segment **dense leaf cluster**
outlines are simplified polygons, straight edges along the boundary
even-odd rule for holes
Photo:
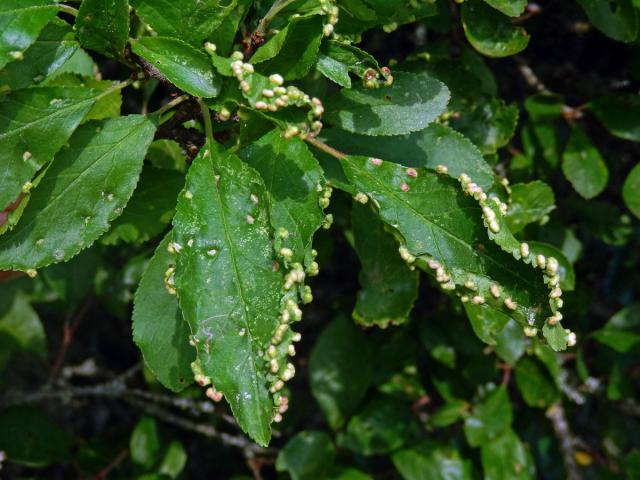
[[[639,369],[640,143],[640,1],[584,0],[540,4],[520,0],[3,0],[0,6],[0,386],[0,464],[12,478],[88,476],[122,478],[271,478],[355,480],[374,478],[430,479],[639,478],[640,440],[637,433]]]

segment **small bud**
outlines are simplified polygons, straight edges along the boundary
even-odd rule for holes
[[[575,333],[568,330],[566,330],[567,334],[566,338],[567,344],[570,348],[571,347],[575,346],[577,342],[577,338]]]
[[[509,297],[504,300],[504,305],[510,310],[516,310],[518,304]]]
[[[243,80],[242,80],[239,85],[240,88],[243,92],[248,93],[250,90],[250,85],[247,81]]]
[[[214,388],[210,387],[205,392],[208,398],[210,398],[213,402],[217,402],[216,403],[221,401],[223,397],[223,393],[216,391]]]
[[[490,291],[493,297],[497,299],[498,298],[501,296],[501,290],[498,284],[492,284],[490,287]]]
[[[269,368],[272,373],[277,373],[279,369],[279,365],[277,360],[276,359],[272,359],[269,363]]]
[[[540,254],[536,256],[536,262],[539,268],[541,269],[545,269],[546,265],[546,258],[544,255]]]
[[[553,299],[561,297],[562,293],[562,290],[558,287],[557,287],[550,291],[549,297]]]
[[[334,26],[330,23],[326,24],[325,24],[323,28],[323,35],[327,37],[333,34],[334,30]]]
[[[263,89],[262,92],[262,96],[269,98],[272,98],[274,95],[274,91],[270,89]]]
[[[355,201],[360,203],[362,204],[366,204],[368,201],[368,196],[365,194],[361,192],[359,192],[353,197]]]
[[[548,273],[553,275],[557,273],[558,272],[559,264],[556,258],[552,257],[549,257],[547,262],[546,269]]]
[[[563,317],[561,313],[560,312],[556,312],[556,313],[548,318],[547,321],[549,325],[554,325],[558,323],[562,320]]]
[[[494,233],[499,233],[500,229],[500,227],[496,220],[493,220],[489,222],[489,226],[490,230]]]
[[[477,295],[472,298],[472,303],[474,303],[476,305],[480,305],[485,303],[485,299],[483,296]]]
[[[205,50],[210,54],[214,54],[216,52],[217,48],[215,44],[211,42],[206,42],[204,46]]]
[[[292,344],[290,344],[287,349],[287,354],[290,356],[295,356],[296,354],[295,346]]]
[[[266,102],[262,101],[259,101],[255,103],[255,108],[260,110],[264,110],[268,109],[268,105]]]
[[[290,248],[284,247],[280,249],[280,254],[285,260],[289,260],[292,258],[293,254],[292,250]]]
[[[228,109],[223,107],[218,114],[218,118],[222,121],[226,121],[230,119],[231,115],[231,113]]]
[[[37,270],[33,269],[28,269],[24,272],[31,278],[35,278],[37,275]]]
[[[448,167],[444,165],[440,164],[436,166],[436,172],[440,174],[447,174],[448,172]]]
[[[523,328],[524,334],[528,337],[534,337],[536,336],[538,331],[536,327],[532,327],[528,326]]]
[[[269,76],[269,79],[272,84],[279,86],[283,85],[284,81],[283,77],[281,75],[277,74],[273,74]]]
[[[527,243],[524,242],[520,244],[520,254],[523,258],[527,258],[528,257],[530,253],[529,246]]]

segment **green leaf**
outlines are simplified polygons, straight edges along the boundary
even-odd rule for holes
[[[181,442],[177,441],[173,441],[169,444],[161,464],[158,470],[159,474],[167,476],[172,479],[178,479],[187,462],[187,454]]]
[[[526,345],[524,335],[522,330],[514,320],[510,319],[501,331],[496,336],[496,343],[494,349],[499,358],[511,365],[515,365],[516,363],[524,353]]]
[[[493,171],[483,158],[477,147],[466,138],[454,130],[444,125],[437,123],[432,123],[424,129],[407,135],[398,135],[391,141],[387,138],[374,137],[349,133],[339,129],[324,129],[321,135],[331,146],[351,155],[367,155],[373,157],[378,157],[408,167],[423,167],[434,169],[439,165],[446,165],[448,174],[453,178],[458,178],[461,173],[466,173],[472,175],[476,183],[484,189],[488,189],[492,186],[494,177]]]
[[[329,474],[324,477],[327,480],[373,480],[373,477],[361,471],[354,468],[334,468]]]
[[[58,299],[64,302],[69,310],[71,311],[80,306],[93,286],[94,279],[101,259],[96,248],[90,248],[80,253],[68,262],[49,265],[40,272],[45,283],[50,290],[56,293]]]
[[[239,155],[243,160],[258,171],[264,180],[268,195],[270,207],[270,222],[275,232],[284,227],[289,234],[283,239],[276,239],[275,246],[277,250],[283,247],[292,249],[292,260],[308,266],[312,260],[312,241],[315,233],[324,221],[324,215],[319,205],[324,182],[322,169],[303,141],[298,138],[287,139],[283,137],[279,129],[275,129],[241,151]]]
[[[507,57],[518,53],[525,49],[529,42],[529,36],[523,28],[514,26],[509,19],[480,0],[468,0],[462,5],[461,16],[465,34],[471,45],[482,54],[491,57]]]
[[[392,86],[366,90],[361,84],[351,89],[344,89],[327,100],[325,104],[327,110],[324,118],[330,123],[350,132],[368,135],[394,135],[405,134],[422,129],[441,115],[444,111],[449,100],[450,93],[444,84],[425,74],[414,74],[397,72]]]
[[[179,38],[196,47],[201,47],[204,41],[210,39],[217,28],[225,22],[225,18],[236,8],[238,1],[234,0],[223,1],[219,0],[182,0],[178,2],[170,0],[130,0],[138,15],[157,35]]]
[[[524,11],[527,4],[527,0],[484,0],[485,2],[506,15],[513,17],[517,17],[521,15]]]
[[[26,182],[31,181],[35,173],[48,163],[69,138],[96,100],[97,92],[86,88],[41,87],[22,90],[8,94],[0,104],[0,163],[3,167],[0,176],[1,187],[0,192],[0,210],[15,201]]]
[[[640,96],[631,94],[620,94],[618,95],[610,95],[601,97],[595,100],[590,104],[590,108],[598,119],[611,134],[617,137],[628,140],[640,142]]]
[[[120,241],[131,243],[142,243],[161,233],[173,216],[178,194],[184,183],[184,176],[179,172],[151,167],[144,167],[137,188],[123,212],[111,225],[109,232],[102,237],[102,242],[108,245],[116,244]]]
[[[24,60],[6,65],[4,69],[0,70],[0,91],[5,85],[14,90],[24,88],[42,82],[47,77],[53,76],[73,55],[77,51],[79,46],[75,39],[75,35],[68,23],[59,19],[55,19],[45,26],[37,39],[24,54]]]
[[[69,259],[91,244],[108,229],[109,222],[119,215],[132,194],[137,182],[147,148],[153,137],[156,128],[145,116],[131,115],[101,122],[87,123],[78,129],[70,140],[69,146],[60,152],[49,168],[46,175],[34,191],[18,225],[0,238],[0,268],[24,270],[33,269]]]
[[[193,376],[191,364],[196,358],[195,349],[189,345],[189,325],[183,320],[176,296],[169,293],[165,285],[165,272],[174,265],[174,260],[167,250],[171,237],[170,232],[158,246],[146,269],[135,295],[132,319],[133,339],[140,349],[146,364],[160,382],[168,389],[177,392],[191,384]]]
[[[514,104],[508,105],[502,100],[495,98],[487,99],[483,98],[470,106],[468,111],[462,110],[458,119],[450,121],[450,125],[469,139],[478,147],[483,155],[496,153],[498,149],[508,144],[514,133],[518,122],[519,114],[518,107]]]
[[[0,6],[0,69],[11,62],[22,60],[27,49],[37,38],[40,32],[55,16],[57,12],[57,7],[52,5],[50,0],[3,0]]]
[[[146,37],[132,42],[132,51],[148,62],[178,88],[192,95],[207,98],[214,97],[219,93],[221,81],[219,77],[215,74],[210,61],[205,53],[176,38],[160,37]]]
[[[497,310],[466,302],[464,306],[466,312],[473,330],[480,340],[489,345],[497,345],[497,336],[503,329],[510,319],[508,315]]]
[[[472,465],[470,461],[463,459],[456,449],[428,440],[413,447],[395,452],[391,457],[392,461],[404,480],[472,480]]]
[[[41,468],[64,460],[68,455],[68,440],[65,434],[47,415],[37,408],[24,406],[9,407],[0,413],[0,450],[5,452],[8,459],[13,462],[35,468]]]
[[[155,140],[150,146],[147,153],[147,158],[151,165],[157,168],[168,169],[183,172],[186,170],[186,158],[182,149],[178,143],[173,140],[163,139],[159,140]]]
[[[133,462],[148,470],[152,468],[159,459],[161,446],[157,428],[156,421],[152,418],[144,416],[137,423],[131,435],[129,449],[131,456]]]
[[[552,380],[537,361],[529,357],[524,357],[515,365],[515,377],[517,386],[525,401],[525,403],[531,407],[543,408],[548,406],[555,402],[559,399],[559,393]]]
[[[396,397],[379,395],[368,402],[360,412],[351,418],[345,431],[340,433],[338,437],[338,444],[355,452],[365,455],[374,455],[385,454],[402,447],[415,433],[417,429],[417,424],[408,404]]]
[[[349,416],[353,414],[364,397],[370,385],[372,374],[372,361],[371,350],[364,337],[357,327],[344,317],[338,317],[325,328],[318,339],[310,356],[309,363],[311,391],[332,428],[336,429],[341,428]]]
[[[611,318],[603,328],[595,331],[590,336],[605,345],[620,353],[626,353],[634,349],[640,342],[640,304],[636,303],[622,309],[615,314]]]
[[[631,171],[627,177],[623,185],[622,192],[623,199],[627,207],[636,217],[640,218],[640,194],[637,192],[640,192],[640,163],[638,163]]]
[[[550,325],[549,323],[545,323],[543,327],[543,334],[545,338],[548,342],[550,347],[555,351],[561,351],[566,349],[567,345],[567,339],[568,331],[560,324]]]
[[[63,73],[46,82],[47,86],[87,87],[93,89],[98,96],[92,108],[84,117],[81,123],[84,123],[90,120],[100,120],[120,116],[120,110],[122,103],[121,89],[114,88],[113,82],[105,80],[96,80],[93,75],[89,76],[80,76],[76,74],[67,73]]]
[[[352,224],[355,250],[361,263],[359,278],[361,288],[358,293],[353,315],[357,322],[365,326],[375,325],[385,328],[391,323],[396,325],[404,323],[408,318],[418,294],[418,272],[412,272],[398,254],[398,246],[393,236],[385,231],[383,225],[369,207],[355,203],[352,212]]]
[[[83,47],[90,49],[110,57],[122,57],[129,34],[129,7],[128,0],[110,0],[106,2],[102,0],[83,0],[80,6],[75,26],[78,32],[79,39]]]
[[[368,53],[350,44],[333,40],[329,40],[322,43],[316,67],[321,73],[331,80],[343,87],[347,88],[351,88],[351,80],[348,73],[353,73],[362,77],[369,68],[380,73],[380,68],[377,61]]]
[[[315,63],[322,38],[323,17],[315,15],[310,17],[300,17],[297,22],[295,18],[283,29],[258,49],[251,58],[251,63],[256,64],[258,70],[267,74],[277,73],[287,80],[293,80],[303,78]]]
[[[315,480],[323,477],[332,465],[335,454],[335,449],[330,437],[326,433],[318,431],[302,431],[291,438],[279,453],[276,462],[276,470],[280,472],[287,471],[293,480]]]
[[[469,409],[469,404],[463,400],[450,400],[438,409],[429,417],[428,423],[429,427],[442,428],[452,425],[462,418]]]
[[[465,420],[464,431],[467,441],[472,447],[478,447],[484,444],[492,442],[511,426],[512,418],[512,409],[508,394],[505,386],[503,385],[488,394],[486,398],[480,403],[475,404],[471,413]]]
[[[639,26],[637,11],[632,0],[577,0],[586,13],[591,23],[602,32],[606,35],[618,41],[625,42],[632,42],[637,38]]]
[[[515,432],[508,430],[501,436],[482,446],[481,455],[485,480],[522,480],[533,479],[535,475],[535,468],[530,454],[520,441]]]
[[[570,138],[562,157],[562,169],[565,176],[569,181],[577,192],[584,198],[589,199],[594,198],[602,192],[608,183],[609,173],[607,166],[602,156],[586,134],[579,126],[574,126],[572,130]]]
[[[541,221],[555,208],[555,196],[553,190],[544,182],[537,180],[532,182],[515,184],[510,187],[511,191],[511,201],[505,219],[510,230],[514,233],[521,231],[529,224]]]
[[[190,167],[184,192],[180,195],[174,221],[174,240],[182,251],[177,255],[175,281],[184,318],[189,322],[204,375],[211,377],[216,389],[224,394],[240,426],[258,443],[266,446],[271,436],[270,425],[273,414],[273,402],[267,388],[267,361],[257,355],[267,350],[278,322],[283,277],[281,272],[273,268],[274,254],[272,246],[266,188],[259,174],[231,153],[212,153],[210,145],[203,148]],[[252,196],[258,199],[258,203],[252,202]]]
[[[341,162],[346,177],[358,191],[366,193],[377,208],[381,219],[390,227],[400,242],[415,259],[415,265],[430,273],[434,273],[429,263],[437,262],[449,279],[441,282],[449,287],[455,286],[455,294],[471,296],[481,295],[486,303],[481,308],[494,308],[516,319],[523,325],[528,325],[528,320],[541,322],[546,316],[539,313],[549,311],[547,293],[540,275],[530,266],[516,260],[520,258],[518,241],[513,239],[506,226],[492,236],[509,254],[492,242],[482,222],[482,212],[477,202],[464,194],[455,181],[447,177],[440,176],[426,169],[416,169],[415,173],[393,163],[362,157],[348,157]],[[503,302],[509,297],[517,303],[515,310],[509,309]],[[491,292],[492,282],[500,287],[499,298],[495,298]],[[475,291],[463,286],[469,282],[473,282]],[[506,238],[511,239],[507,245]]]
[[[10,350],[16,350],[28,351],[45,359],[47,351],[45,330],[36,311],[31,307],[27,295],[20,291],[15,294],[10,309],[0,315],[0,337],[4,337],[10,340]]]

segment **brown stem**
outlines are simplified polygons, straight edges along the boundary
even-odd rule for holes
[[[89,295],[84,301],[71,321],[66,320],[63,327],[63,337],[56,359],[51,367],[50,378],[50,382],[54,382],[57,378],[64,363],[65,357],[74,335],[81,322],[92,305],[94,300],[93,296]]]
[[[304,138],[306,142],[321,150],[339,160],[346,159],[347,155],[337,150],[312,136],[308,136]]]
[[[567,480],[581,480],[582,476],[577,465],[575,460],[574,441],[570,431],[569,425],[567,421],[565,412],[561,404],[555,404],[547,409],[546,414],[547,418],[551,421],[555,434],[559,442],[562,455],[565,467]]]
[[[128,449],[124,449],[117,455],[115,459],[111,462],[94,477],[94,480],[102,480],[106,479],[109,473],[121,463],[127,457],[129,453]]]

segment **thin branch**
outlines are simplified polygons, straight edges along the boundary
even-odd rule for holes
[[[124,449],[117,455],[113,461],[112,461],[94,477],[94,480],[103,480],[107,478],[110,472],[126,459],[129,454],[128,449]]]
[[[90,293],[85,299],[80,307],[71,321],[66,320],[63,327],[63,338],[56,359],[51,367],[50,380],[52,382],[56,380],[64,363],[65,357],[74,335],[77,329],[88,311],[93,304],[94,298]]]
[[[566,480],[581,480],[582,476],[577,465],[575,460],[574,443],[563,407],[559,404],[555,404],[547,409],[546,414],[547,418],[551,421],[555,434],[559,442],[566,472]]]
[[[60,11],[68,14],[74,16],[72,17],[77,17],[79,12],[78,11],[78,10],[70,6],[63,4],[58,4],[57,6]]]
[[[312,136],[307,136],[304,140],[315,147],[339,160],[345,159],[347,155],[337,150]]]
[[[223,445],[236,447],[242,449],[247,458],[251,458],[257,455],[275,455],[275,450],[262,447],[252,442],[242,435],[235,436],[218,430],[210,424],[200,423],[194,421],[187,418],[181,417],[157,405],[131,398],[124,399],[132,405],[139,408],[162,421],[199,434],[209,438],[220,440]]]
[[[152,113],[158,115],[158,116],[162,115],[171,109],[189,99],[188,95],[184,94],[175,98]]]
[[[549,93],[549,91],[545,84],[542,82],[528,64],[519,56],[515,56],[514,59],[518,65],[518,69],[521,75],[527,84],[527,85],[541,93]]]
[[[269,10],[265,15],[260,21],[254,35],[258,34],[264,36],[268,25],[271,21],[279,12],[285,8],[296,0],[276,0]]]
[[[207,142],[212,146],[214,142],[212,126],[210,111],[208,107],[201,98],[197,100],[200,106],[202,114]]]

